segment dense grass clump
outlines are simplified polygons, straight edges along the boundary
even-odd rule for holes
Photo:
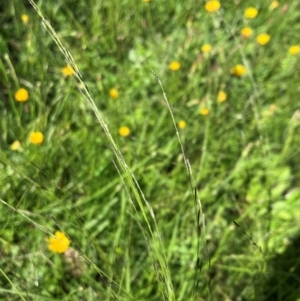
[[[296,1],[156,1],[152,0],[96,1],[38,1],[4,1],[0,16],[2,27],[0,34],[1,73],[0,80],[0,188],[0,300],[229,300],[300,300],[299,238],[300,202],[300,154],[299,63],[300,55],[299,32],[300,4]]]

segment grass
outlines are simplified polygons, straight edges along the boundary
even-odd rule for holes
[[[289,54],[289,46],[298,44],[299,5],[297,1],[281,2],[277,8],[270,10],[271,1],[245,3],[222,0],[222,9],[213,14],[208,13],[200,1],[150,1],[59,1],[51,3],[42,1],[26,2],[11,1],[4,4],[0,17],[3,25],[0,37],[1,71],[0,107],[1,111],[0,166],[0,255],[0,299],[7,300],[263,300],[296,300],[300,298],[299,237],[299,157],[299,55]],[[65,232],[71,241],[71,249],[63,254],[50,253],[47,240],[57,230]],[[44,140],[41,145],[30,144],[28,137],[33,130],[43,132]],[[29,91],[28,102],[16,102],[14,94],[21,87]],[[247,73],[241,77],[233,76],[230,71],[237,63],[247,67]],[[259,12],[256,18],[249,20],[242,15],[248,6],[258,7]],[[267,32],[272,38],[266,46],[257,45],[256,35]],[[66,78],[61,72],[67,63],[80,71]],[[255,33],[247,39],[242,38],[239,31],[249,25]],[[122,138],[117,131],[122,126],[130,127],[130,135]],[[216,100],[219,90],[224,90],[228,98],[221,103]],[[179,71],[170,71],[169,66],[172,61],[180,62]],[[110,99],[109,92],[113,87],[119,91],[118,99]],[[212,44],[212,51],[206,54],[201,51],[203,44]],[[10,146],[18,139],[22,147],[14,151]],[[176,127],[180,120],[187,122],[184,130]],[[22,13],[30,17],[27,24],[21,20]],[[208,115],[198,114],[203,107],[208,109]]]

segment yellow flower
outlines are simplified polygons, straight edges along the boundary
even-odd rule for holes
[[[119,133],[121,136],[126,137],[130,135],[130,130],[127,126],[123,126],[119,128]]]
[[[34,144],[39,145],[43,143],[44,137],[44,136],[41,132],[37,131],[38,132],[34,132],[30,133],[29,139],[32,144]]]
[[[180,63],[177,61],[172,61],[169,66],[170,70],[175,71],[179,70],[180,68]]]
[[[75,74],[75,72],[71,66],[70,65],[66,65],[63,69],[62,67],[62,73],[66,76],[71,76]]]
[[[51,236],[48,240],[48,248],[53,252],[59,253],[63,253],[68,250],[69,247],[71,242],[70,241],[66,235],[62,232],[58,231],[55,232],[55,237]]]
[[[217,98],[218,102],[221,102],[219,103],[226,101],[227,97],[227,94],[222,90],[221,89],[218,93]]]
[[[270,111],[272,114],[276,111],[277,107],[276,104],[271,104],[270,107]]]
[[[208,12],[213,13],[219,10],[221,6],[220,2],[218,1],[207,1],[205,5],[205,8]]]
[[[109,94],[112,99],[117,99],[119,94],[117,89],[113,88],[109,90]]]
[[[258,13],[258,10],[257,9],[253,7],[251,7],[247,8],[244,12],[244,16],[247,18],[252,19],[256,17]]]
[[[201,49],[203,53],[207,53],[211,51],[212,47],[210,44],[204,44],[201,48]]]
[[[272,1],[272,2],[269,7],[271,9],[269,10],[274,10],[275,9],[279,6],[279,2],[277,1]]]
[[[265,33],[258,35],[256,40],[259,44],[264,46],[265,45],[270,41],[270,35],[269,35]]]
[[[21,88],[17,90],[14,96],[16,101],[22,102],[26,102],[28,99],[29,98],[29,94],[27,90],[23,88]]]
[[[148,2],[147,3],[151,2],[151,0],[144,0],[144,2]]]
[[[241,31],[241,35],[245,38],[249,38],[253,33],[253,30],[249,27],[244,27]]]
[[[240,77],[246,74],[246,67],[240,64],[237,64],[236,66],[232,68],[230,72],[232,73],[230,74],[236,75],[234,76]]]
[[[180,120],[178,123],[178,127],[181,129],[184,129],[186,126],[186,122],[184,120]]]
[[[22,22],[25,24],[27,24],[29,20],[29,18],[27,14],[22,14],[21,17]]]
[[[10,149],[16,151],[16,150],[20,150],[21,148],[21,143],[17,140],[15,141],[11,144]]]
[[[200,114],[201,115],[205,116],[209,114],[209,112],[208,108],[202,108],[202,110],[201,108],[199,112]]]
[[[297,55],[300,51],[300,46],[298,45],[292,45],[291,47],[290,45],[288,52],[289,50],[289,53],[293,55]]]

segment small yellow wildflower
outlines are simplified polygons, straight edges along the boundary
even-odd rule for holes
[[[277,108],[276,104],[271,104],[270,107],[270,112],[273,113],[275,112]]]
[[[17,90],[14,96],[16,101],[21,102],[26,102],[28,100],[29,96],[29,94],[27,90],[23,88],[21,88]]]
[[[241,33],[242,37],[247,38],[248,38],[253,34],[253,30],[249,27],[244,27],[241,31]]]
[[[201,114],[199,115],[205,116],[209,114],[209,112],[208,108],[202,108],[203,109],[200,109],[199,113]]]
[[[126,137],[130,135],[130,131],[129,127],[125,126],[123,126],[119,128],[119,134],[124,137]]]
[[[219,10],[221,6],[220,2],[218,1],[207,1],[205,5],[205,8],[208,12],[213,13]]]
[[[272,1],[272,2],[269,7],[270,10],[274,10],[275,9],[279,6],[279,2],[277,1]]]
[[[246,74],[246,67],[240,64],[237,64],[236,66],[232,68],[230,72],[232,72],[230,73],[238,77],[241,77]]]
[[[267,44],[270,40],[271,37],[269,37],[271,36],[265,33],[262,34],[258,35],[256,40],[257,42],[258,43],[263,46]]]
[[[170,70],[175,71],[179,70],[180,68],[180,63],[177,61],[172,61],[169,66]]]
[[[14,151],[22,149],[21,148],[21,143],[17,140],[15,141],[11,144],[10,149]]]
[[[181,129],[184,129],[186,126],[186,122],[184,120],[180,120],[178,123],[178,127]]]
[[[113,88],[109,90],[109,94],[112,99],[117,99],[119,95],[118,90],[115,88]]]
[[[22,22],[25,24],[27,24],[29,20],[29,18],[27,14],[22,14],[21,17]]]
[[[55,232],[55,237],[53,237],[51,236],[48,240],[48,248],[53,252],[59,253],[63,253],[68,250],[69,247],[71,242],[70,241],[66,235],[62,232],[58,231]]]
[[[71,76],[75,74],[75,72],[71,66],[70,65],[66,65],[63,69],[62,67],[62,73],[66,76]]]
[[[41,132],[37,131],[38,132],[34,132],[30,133],[29,140],[32,144],[39,145],[43,143],[44,137],[44,136]]]
[[[147,3],[151,2],[151,0],[142,0]]]
[[[212,47],[210,44],[204,44],[201,48],[202,52],[205,53],[209,53],[211,51]]]
[[[300,51],[300,46],[298,45],[292,45],[291,47],[290,45],[288,52],[289,50],[289,53],[293,55],[297,55]]]
[[[244,16],[249,19],[252,19],[256,17],[258,13],[258,10],[257,9],[253,7],[251,7],[247,8],[244,12]]]
[[[227,94],[222,90],[221,89],[218,93],[217,98],[218,102],[221,102],[219,103],[226,101],[227,97]]]

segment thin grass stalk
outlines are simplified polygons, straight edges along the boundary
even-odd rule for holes
[[[99,123],[104,131],[111,149],[115,156],[118,166],[122,172],[126,185],[132,189],[135,199],[141,210],[143,218],[147,225],[148,229],[154,248],[154,255],[156,258],[155,262],[158,264],[165,287],[166,295],[164,294],[166,300],[171,301],[175,300],[175,296],[170,274],[166,259],[164,252],[164,248],[160,236],[155,234],[159,232],[155,216],[151,206],[150,206],[141,190],[135,177],[126,163],[124,158],[117,146],[109,131],[107,124],[104,121],[101,113],[94,101],[72,56],[68,50],[64,46],[58,37],[55,31],[48,20],[46,20],[41,11],[33,0],[29,0],[30,3],[42,19],[42,23],[65,58],[67,64],[71,66],[75,72],[75,76],[80,91],[91,107]],[[149,212],[154,223],[154,228],[153,230],[146,212],[146,208]],[[146,205],[145,209],[144,203]]]

